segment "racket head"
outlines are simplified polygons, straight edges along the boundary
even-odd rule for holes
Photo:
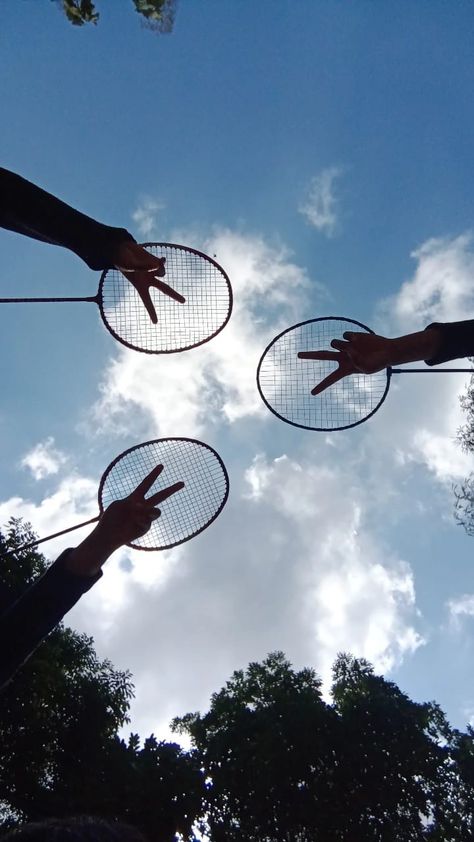
[[[185,487],[158,505],[161,515],[154,521],[146,534],[128,544],[131,548],[148,551],[169,549],[182,543],[197,535],[209,526],[219,515],[228,499],[229,489],[229,480],[226,468],[220,456],[208,445],[195,439],[174,437],[152,440],[129,448],[114,459],[106,469],[101,479],[98,492],[100,514],[114,501],[128,496],[157,464],[163,464],[163,470],[147,494],[147,498],[158,491],[180,481],[185,482]]]
[[[166,258],[166,275],[161,279],[185,298],[185,303],[180,303],[150,286],[150,292],[158,318],[157,325],[153,324],[136,290],[118,269],[114,268],[104,271],[100,279],[97,300],[103,322],[111,334],[126,347],[149,354],[175,353],[197,347],[211,340],[225,327],[231,315],[233,303],[232,288],[227,274],[215,260],[195,249],[172,243],[143,243],[143,247],[155,256]]]
[[[330,344],[332,339],[342,339],[344,331],[359,331],[374,333],[369,327],[356,320],[337,316],[328,316],[305,321],[290,327],[283,331],[271,341],[263,353],[257,368],[257,386],[263,401],[273,414],[287,423],[300,428],[319,431],[332,431],[349,429],[366,421],[379,409],[386,397],[390,385],[391,369],[386,369],[375,374],[356,374],[345,377],[316,396],[311,395],[311,390],[337,367],[337,362],[298,359],[299,351],[334,350]]]

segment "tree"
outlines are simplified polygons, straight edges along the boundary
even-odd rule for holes
[[[117,733],[128,721],[128,712],[133,690],[130,672],[115,669],[110,662],[97,658],[91,638],[59,625],[0,694],[0,834],[19,822],[54,816],[59,817],[80,813],[127,821],[147,833],[151,842],[173,841],[178,830],[185,839],[193,839],[192,825],[200,809],[203,787],[202,775],[194,759],[175,744],[157,741],[152,734],[141,747],[137,735],[131,735],[127,743]],[[19,592],[47,567],[44,557],[35,550],[22,551],[13,556],[4,554],[33,538],[30,528],[12,519],[5,536],[0,533],[0,559],[2,566],[2,585],[10,589],[10,597]]]
[[[333,704],[328,704],[322,699],[320,682],[312,670],[294,671],[282,653],[273,653],[262,664],[252,663],[245,672],[237,671],[223,689],[213,696],[207,714],[191,713],[174,721],[174,728],[191,736],[196,756],[209,783],[204,808],[207,819],[202,828],[213,842],[245,839],[249,842],[382,842],[407,842],[411,840],[455,842],[471,838],[474,814],[473,765],[474,745],[472,732],[462,735],[450,729],[441,710],[434,703],[420,704],[411,701],[397,686],[374,674],[369,663],[341,654],[334,665]]]
[[[176,8],[176,0],[132,0],[136,10],[145,20],[145,26],[161,33],[168,33],[172,31]],[[87,23],[97,24],[100,16],[96,9],[95,3],[90,0],[53,0],[61,6],[67,18],[73,25],[81,26]]]
[[[474,536],[474,472],[460,484],[454,486],[453,489],[455,497],[454,516],[458,524],[463,526],[469,535]],[[474,378],[472,378],[465,394],[460,399],[461,406],[466,415],[466,423],[458,430],[457,439],[462,449],[466,452],[474,452]]]

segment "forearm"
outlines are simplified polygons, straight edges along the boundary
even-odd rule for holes
[[[133,237],[124,229],[107,226],[79,212],[55,197],[18,175],[0,167],[0,226],[35,239],[69,248],[86,262],[91,269],[107,269],[114,265],[114,255],[120,243],[127,241],[135,242]]]
[[[68,568],[67,562],[72,551],[68,550],[11,605],[0,616],[0,687],[4,685],[30,656],[41,642],[63,618],[66,613],[74,606],[81,596],[91,588],[100,577],[100,572],[87,576],[78,575]]]
[[[92,532],[83,540],[79,546],[70,551],[65,562],[66,569],[72,574],[82,577],[93,577],[97,576],[103,565],[114,551],[121,545],[111,534],[105,533],[99,523]]]
[[[388,354],[390,361],[390,365],[394,366],[422,360],[430,360],[438,354],[442,339],[440,332],[434,329],[427,329],[422,331],[392,339],[385,340],[389,343],[389,350]]]

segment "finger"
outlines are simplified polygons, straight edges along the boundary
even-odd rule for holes
[[[166,295],[179,303],[185,303],[186,299],[167,284],[161,281],[156,278],[151,282],[153,286]]]
[[[167,499],[185,486],[184,482],[180,481],[156,493],[146,500],[147,503],[154,505],[163,501]]]
[[[165,263],[167,258],[163,257],[161,258],[157,258],[158,264],[155,268],[151,268],[147,271],[154,272],[159,276],[160,277],[161,277],[165,276],[166,272]]]
[[[159,464],[155,466],[130,495],[134,498],[144,498],[145,494],[152,486],[156,480],[163,470],[163,464]]]
[[[141,535],[145,534],[149,530],[154,519],[152,515],[147,516],[149,517],[137,519],[135,522],[135,527],[134,531],[135,531]]]
[[[147,286],[143,288],[137,286],[138,279],[129,272],[123,272],[128,281],[133,285],[141,299],[153,324],[157,324],[158,321],[155,308],[152,301],[149,290]],[[131,274],[131,277],[128,276]]]
[[[307,352],[298,352],[298,358],[302,359],[325,360],[339,360],[340,356],[338,353],[329,351],[311,351]]]
[[[124,266],[116,264],[116,268],[124,274],[128,273],[145,272],[153,273],[160,277],[165,276],[166,272],[165,264],[166,260],[166,257],[157,258],[145,251],[140,251],[140,258],[135,266]],[[135,261],[137,258],[135,254]]]
[[[335,371],[330,374],[325,378],[316,386],[312,389],[311,393],[314,397],[328,388],[333,385],[345,376],[345,373],[340,371],[340,369],[336,369]]]
[[[365,333],[360,331],[356,332],[351,331],[347,331],[343,333],[343,338],[347,340],[352,341],[357,338],[361,336],[368,335]]]
[[[331,341],[331,346],[341,351],[347,351],[350,345],[350,342],[336,339],[335,339]]]

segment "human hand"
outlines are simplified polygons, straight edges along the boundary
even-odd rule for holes
[[[96,575],[104,563],[113,552],[121,546],[132,542],[146,533],[155,519],[162,513],[156,506],[184,487],[184,482],[178,482],[159,491],[148,498],[144,497],[164,468],[161,464],[153,469],[129,496],[111,503],[101,516],[97,525],[78,547],[71,551],[65,562],[67,569],[77,575],[90,576]]]
[[[179,303],[185,303],[185,298],[168,285],[157,279],[165,276],[165,257],[160,258],[151,254],[142,246],[131,241],[125,241],[118,246],[114,259],[114,264],[134,287],[137,291],[145,307],[152,322],[156,324],[158,320],[155,309],[148,289],[152,286]]]
[[[348,331],[343,333],[343,340],[333,339],[330,345],[338,351],[320,351],[298,352],[298,358],[303,359],[326,360],[338,362],[338,367],[312,389],[311,394],[317,395],[346,376],[357,373],[371,374],[384,369],[393,363],[393,351],[394,341],[371,333],[353,332]]]
[[[152,522],[160,516],[161,512],[157,505],[167,499],[178,491],[184,488],[184,482],[178,482],[159,491],[148,498],[144,497],[163,470],[163,465],[160,464],[153,469],[129,496],[111,503],[100,518],[96,531],[102,541],[115,549],[144,535],[150,529]]]

